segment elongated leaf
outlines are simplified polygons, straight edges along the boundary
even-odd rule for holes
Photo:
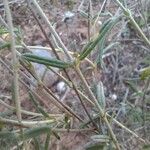
[[[97,62],[98,66],[102,67],[103,69],[105,66],[105,65],[102,57],[104,52],[103,52],[105,45],[105,38],[104,38],[101,40],[100,41],[98,44],[99,53],[97,58]]]
[[[94,143],[96,144],[92,144],[85,147],[87,148],[84,149],[89,150],[103,150],[105,146],[105,144],[99,143]]]
[[[102,82],[99,82],[97,86],[97,91],[96,89],[97,93],[97,98],[99,103],[103,110],[104,108],[105,110],[106,104],[105,99],[104,90]]]
[[[49,148],[49,145],[51,133],[49,133],[51,132],[47,133],[46,141],[45,142],[45,147],[44,145],[45,149],[46,150],[50,149]]]
[[[103,49],[103,55],[105,53],[110,49],[115,46],[119,44],[118,42],[114,42],[116,43],[112,43],[108,45],[108,46]]]
[[[108,143],[110,140],[109,136],[105,135],[94,135],[90,137],[92,138],[91,139],[97,142],[104,143]]]
[[[52,59],[51,59],[40,56],[29,53],[25,53],[27,54],[23,54],[22,57],[24,59],[28,61],[37,63],[42,64],[48,66],[50,66],[60,68],[67,68],[72,66],[74,64],[71,62],[69,63],[61,61],[62,60]]]
[[[102,39],[106,37],[107,34],[118,21],[120,17],[114,17],[106,21],[103,25],[97,38],[88,44],[87,45],[81,53],[79,57],[79,60],[82,60],[87,57],[96,46]]]

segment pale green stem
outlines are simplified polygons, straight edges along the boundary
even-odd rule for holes
[[[37,8],[37,11],[38,13],[45,22],[46,20],[46,23],[48,26],[51,32],[55,37],[58,42],[66,55],[70,61],[71,59],[72,61],[72,58],[68,52],[67,48],[66,47],[62,41],[59,36],[50,22],[41,8],[38,4],[36,0],[28,0],[29,4],[31,4],[32,7],[34,5],[36,8],[34,11],[36,11]]]
[[[145,143],[145,140],[141,138],[135,133],[129,129],[121,123],[120,122],[113,118],[113,120],[112,118],[108,113],[106,113],[107,116],[111,119],[112,119],[112,121],[118,125],[120,127],[126,131],[131,134],[142,142]]]
[[[42,117],[43,115],[39,113],[31,112],[32,111],[21,110],[22,113],[28,115],[33,116],[37,116]],[[0,104],[6,107],[7,108],[13,110],[11,111],[16,111],[16,108],[12,106],[9,105],[2,100],[0,98]],[[56,117],[61,118],[65,116],[62,114],[48,114],[51,118],[55,118]]]
[[[78,67],[78,65],[75,69],[77,73],[80,78],[81,79],[86,91],[91,99],[92,99],[99,110],[100,114],[100,115],[106,124],[108,128],[108,130],[113,141],[117,149],[120,150],[120,147],[115,135],[113,132],[109,122],[108,121],[106,116],[104,112],[103,111],[103,110],[96,99],[89,86],[82,73]]]
[[[94,22],[93,27],[96,28],[96,24],[97,24],[100,17],[100,15],[107,1],[108,0],[104,0],[104,1],[100,9],[100,11],[99,11],[97,16]]]
[[[48,89],[42,82],[38,83],[41,84],[41,85],[43,88],[44,89],[40,88],[42,89],[38,91],[43,95],[44,94],[47,98],[48,96],[49,101],[50,99],[52,103],[57,106],[60,110],[64,111],[70,116],[74,116],[80,120],[81,121],[82,119],[71,110],[70,107],[69,107],[65,104],[60,101],[59,100],[55,95],[54,97],[54,94],[49,90],[51,89]],[[26,86],[36,97],[38,99],[43,102],[42,98],[28,86],[25,82],[20,79],[20,82]],[[12,74],[12,70],[9,68],[7,64],[0,59],[0,61],[4,66],[5,64],[5,66]],[[27,79],[29,78],[26,78],[26,74],[25,77],[24,74],[21,72],[24,77]],[[46,105],[49,109],[49,105],[48,107],[46,103]],[[30,83],[32,83],[31,81]]]
[[[19,66],[19,62],[17,58],[17,54],[15,46],[15,38],[13,25],[12,20],[10,9],[8,4],[8,0],[4,0],[3,3],[4,1],[4,5],[6,13],[7,20],[10,34],[11,42],[11,48],[13,60],[13,73],[14,77],[13,81],[14,87],[14,94],[16,107],[16,111],[18,119],[18,120],[20,123],[22,119],[21,114],[21,107],[20,103],[19,90],[19,82],[18,78],[19,78],[18,72]]]
[[[62,42],[60,38],[54,29],[51,25],[51,24],[46,16],[43,12],[39,5],[38,4],[35,0],[31,0],[32,4],[34,4],[34,6],[35,6],[37,10],[36,11],[46,23],[49,27],[53,35],[54,35],[58,42],[65,52],[66,56],[68,56],[68,51],[67,49]],[[91,90],[88,85],[84,84],[86,89],[89,89],[86,91],[90,92],[90,94],[93,101],[97,103],[97,101],[94,96],[94,100],[92,97],[93,97],[93,94]],[[84,76],[82,79],[81,77],[79,78],[83,81],[82,82],[84,81]],[[116,120],[114,121],[118,124],[122,124],[117,122],[119,121]],[[106,121],[106,125],[108,123],[109,125],[109,122],[105,120],[103,121]],[[68,60],[73,60],[73,59],[70,55],[69,58],[71,57],[72,58]],[[116,141],[115,137],[112,138],[114,138],[114,142]],[[83,83],[86,83],[86,79],[85,82]],[[110,134],[112,134],[111,131]],[[124,127],[123,124],[122,126]],[[80,69],[79,70],[80,72]],[[109,130],[109,127],[108,128]]]
[[[26,121],[22,121],[20,124],[18,121],[10,119],[8,119],[0,117],[0,122],[2,122],[8,124],[16,125],[21,126],[19,125],[27,127],[39,126],[51,123],[54,123],[55,121],[55,119],[48,120],[42,121],[32,121],[28,120]]]
[[[84,77],[79,69],[77,67],[77,72],[80,77],[81,79],[82,77],[82,80],[86,88],[86,90],[89,95],[92,99],[93,101],[94,99],[94,102],[98,108],[102,116],[100,117],[105,117],[102,119],[106,118],[105,122],[107,122],[109,127],[107,128],[111,128],[109,123],[106,117],[103,116],[106,116],[110,118],[112,117],[106,112],[107,113],[103,112],[103,110],[99,104],[95,97],[90,89],[90,88],[87,83]],[[114,118],[112,119],[113,121],[114,122],[119,126],[124,129],[128,132],[130,133],[140,140],[140,141],[144,142],[146,141],[141,138],[136,134],[132,131],[126,127]]]
[[[118,0],[115,0],[117,4],[121,7],[124,12],[124,14],[128,17],[132,24],[138,32],[140,36],[141,36],[144,41],[146,45],[148,45],[149,48],[150,46],[150,41],[143,32],[133,17],[130,10],[129,9],[124,7],[122,3]]]
[[[11,124],[17,126],[21,126],[27,128],[42,126],[43,124],[43,126],[46,125],[53,124],[54,122],[54,120],[50,120],[38,121],[32,121],[26,120],[28,121],[23,120],[22,123],[18,123],[18,121],[10,119],[8,119],[0,117],[0,121],[7,124]],[[83,132],[94,131],[95,129],[96,128],[92,128],[78,129],[68,129],[70,130],[66,129],[52,128],[52,131],[59,132]],[[13,131],[16,132],[17,134],[17,131]]]
[[[67,49],[62,42],[58,35],[55,31],[52,26],[50,26],[51,24],[50,25],[49,20],[46,21],[46,22],[50,27],[50,30],[55,32],[52,32],[55,37],[58,41],[61,46],[65,52],[65,53],[68,57],[68,53]],[[85,83],[85,88],[87,85],[87,89],[88,87],[90,92],[91,97],[93,97],[93,94],[88,85],[89,84],[86,85]],[[123,125],[116,120],[115,121],[118,125],[121,124],[120,126],[125,127]],[[94,96],[94,99],[92,98],[96,103],[97,101]],[[37,5],[35,6],[37,6],[41,9],[38,5],[35,0],[34,1]],[[109,124],[108,120],[103,120],[107,123],[106,124],[108,123]],[[46,18],[47,19],[46,15],[45,17],[44,15],[44,20]],[[83,78],[85,77],[81,78],[82,81],[84,81]],[[112,131],[111,126],[110,128],[109,130],[109,128],[108,126],[109,131],[111,128]],[[110,133],[112,132],[109,133],[111,134],[114,132]],[[127,132],[129,130],[128,128]],[[44,12],[43,14],[45,15]],[[105,115],[104,113],[103,115]]]

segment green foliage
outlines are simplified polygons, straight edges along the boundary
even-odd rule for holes
[[[72,62],[68,63],[70,62],[64,62],[60,60],[56,59],[51,59],[40,56],[35,55],[30,53],[25,53],[24,55],[23,53],[21,57],[26,60],[30,62],[33,62],[41,64],[48,66],[50,66],[63,69],[66,68],[72,67],[73,65],[73,63]]]
[[[6,28],[2,27],[0,27],[0,35],[2,35],[8,33],[8,30]]]
[[[87,147],[86,150],[104,150],[105,144],[101,144],[99,143],[97,144],[93,144]]]
[[[95,133],[95,135],[91,136],[91,141],[94,142],[87,147],[86,146],[86,150],[109,150],[107,149],[113,150],[119,140],[118,136],[116,141],[115,138],[116,136],[113,132],[113,126],[111,126],[112,122],[117,125],[121,127],[135,136],[132,132],[123,125],[120,126],[121,123],[116,121],[113,115],[109,117],[109,110],[110,108],[106,109],[106,102],[104,92],[104,88],[102,82],[96,83],[95,89],[94,93],[97,99],[94,99],[92,94],[91,87],[90,83],[88,87],[88,82],[95,80],[95,77],[89,80],[87,77],[88,81],[86,86],[86,76],[79,76],[81,82],[75,82],[75,85],[77,85],[77,90],[74,91],[80,90],[85,94],[84,100],[86,96],[92,100],[96,106],[101,106],[99,110],[93,105],[87,106],[91,117],[89,120],[83,116],[84,119],[81,125],[82,128],[86,126],[90,128],[93,127],[91,123],[93,120],[97,127],[92,134]],[[11,140],[17,143],[24,140],[29,141],[33,141],[36,149],[38,150],[43,149],[48,150],[50,140],[52,134],[58,139],[60,139],[59,135],[51,129],[62,127],[69,130],[71,127],[71,119],[67,116],[63,119],[58,120],[56,119],[50,124],[43,126],[36,126],[32,128],[23,130],[22,135],[18,130],[8,131],[10,130],[4,131],[5,126],[0,121],[0,129],[2,130],[0,133],[0,139],[5,140]],[[99,15],[104,17],[107,16],[107,20],[103,23],[97,36],[90,41],[83,49],[78,57],[77,56],[79,62],[87,58],[89,54],[97,48],[99,50],[97,63],[103,64],[103,57],[106,52],[113,47],[121,43],[112,41],[112,43],[106,43],[107,37],[111,30],[118,22],[121,16],[112,17],[112,14],[106,12]],[[71,68],[76,67],[73,62],[66,62],[56,59],[51,59],[44,57],[38,56],[30,53],[26,53],[21,55],[21,60],[25,60],[28,64],[22,66],[30,70],[29,72],[32,74],[32,68],[26,67],[31,65],[31,62],[42,64],[48,67],[54,67],[62,69]],[[125,109],[125,118],[122,122],[131,124],[136,123],[136,124],[143,123],[143,109],[139,106],[134,107],[134,104],[129,105],[125,101],[121,102],[124,104],[121,109]],[[133,98],[142,98],[145,93],[138,89],[138,84],[131,81],[127,81],[126,84],[131,90],[127,96],[136,96]],[[32,93],[30,93],[30,98],[37,111],[42,114],[44,119],[51,119],[49,115],[39,103]],[[132,24],[139,33],[141,33],[143,39],[144,36],[141,32],[133,18],[131,13],[129,9],[124,9],[123,11]],[[150,66],[141,73],[141,80],[144,80],[150,77]],[[83,13],[83,15],[89,19],[90,19],[91,23],[95,21],[95,19],[99,19],[97,13],[93,18],[93,14]],[[16,44],[21,44],[21,32],[14,29],[16,38]],[[72,9],[74,5],[75,0],[67,0],[68,8]],[[9,48],[11,43],[7,42],[0,45],[0,49]],[[0,35],[10,34],[5,28],[0,29]],[[41,146],[40,140],[44,141],[40,136],[44,134],[46,135],[46,139],[44,142],[44,146]],[[59,44],[60,47],[64,47],[63,46],[57,37],[55,42]],[[60,104],[64,110],[63,113],[64,113],[66,108],[69,112],[69,109],[64,105]],[[143,27],[145,22],[141,22],[141,19],[138,26]],[[78,87],[84,82],[83,91]],[[116,89],[120,92],[117,88],[117,82],[113,89],[116,93]],[[118,105],[113,105],[115,110],[119,110]],[[150,145],[145,145],[142,149],[148,149]],[[124,2],[123,6],[127,7],[125,0],[121,0]],[[120,77],[119,69],[119,66],[116,70]],[[45,19],[38,12],[41,17],[42,18],[38,20]],[[104,21],[106,18],[99,17]],[[69,77],[68,78],[69,81],[73,81]],[[145,107],[149,102],[145,102]],[[150,63],[148,58],[146,62]],[[69,75],[65,72],[66,74],[65,78]],[[54,31],[52,34],[56,36]],[[74,96],[74,92],[70,93]],[[76,110],[74,114],[78,114]],[[147,113],[144,119],[148,116]],[[100,133],[101,135],[98,134],[100,128]],[[107,136],[105,131],[108,131]],[[145,101],[150,99],[146,97],[147,98]],[[111,17],[108,20],[108,16]],[[37,121],[40,118],[36,118]],[[76,126],[79,124],[75,124],[75,128]],[[79,125],[77,129],[80,129]],[[15,93],[12,91],[13,95]],[[129,94],[132,92],[134,94]],[[106,122],[108,118],[108,123]],[[126,142],[126,137],[124,139]],[[105,10],[105,8],[101,10]],[[77,97],[75,94],[75,98]],[[119,97],[123,97],[119,95]],[[74,113],[74,106],[73,111]],[[11,98],[14,99],[14,97]],[[118,102],[115,103],[118,104]],[[41,114],[40,117],[41,120]]]
[[[141,80],[144,80],[150,77],[150,67],[148,67],[144,69],[140,75]]]
[[[105,99],[104,90],[102,82],[99,82],[97,85],[97,93],[96,91],[98,101],[103,110],[105,110],[106,104]]]
[[[150,144],[145,145],[143,146],[143,150],[150,150]]]
[[[45,147],[44,145],[45,149],[45,150],[49,150],[49,146],[50,138],[51,134],[49,133],[47,133],[46,141],[45,142]]]
[[[102,143],[108,143],[110,141],[110,137],[106,135],[93,135],[95,136],[91,136],[91,138],[94,142],[95,141]]]
[[[105,39],[107,34],[109,33],[112,28],[119,20],[120,16],[116,16],[118,17],[113,17],[107,20],[102,26],[100,30],[99,34],[96,39],[93,40],[88,43],[80,54],[79,59],[79,60],[83,60],[85,58],[92,52],[99,42],[100,42]]]

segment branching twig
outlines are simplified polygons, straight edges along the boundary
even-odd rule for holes
[[[116,2],[121,8],[124,12],[124,13],[129,19],[132,24],[136,29],[144,41],[146,45],[148,45],[149,48],[150,46],[150,41],[143,32],[139,26],[136,22],[132,15],[130,10],[123,6],[123,5],[119,0],[115,0]]]

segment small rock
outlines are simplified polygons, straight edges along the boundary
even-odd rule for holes
[[[71,20],[75,15],[75,14],[69,11],[68,11],[64,13],[62,21],[65,22],[69,22],[69,20]]]
[[[116,94],[112,94],[110,97],[113,99],[111,100],[117,100],[117,95]]]
[[[56,82],[58,78],[52,71],[48,70],[46,66],[41,64],[36,63],[32,63],[33,67],[34,67],[35,71],[40,79],[42,80],[43,77],[43,81],[45,85],[50,87],[51,86]],[[31,51],[33,54],[47,58],[54,58],[53,54],[49,51],[42,49],[31,49]],[[60,70],[57,68],[52,67],[52,69],[56,71],[57,72]],[[35,84],[38,84],[36,83],[37,81],[32,77]]]
[[[58,83],[56,88],[59,93],[61,93],[65,92],[66,88],[66,86],[65,82],[62,81]]]

